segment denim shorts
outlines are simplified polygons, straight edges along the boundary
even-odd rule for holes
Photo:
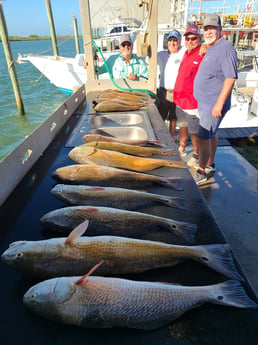
[[[220,116],[222,117],[217,118],[217,122],[215,127],[212,128],[212,127],[208,130],[203,127],[200,124],[199,126],[198,137],[202,139],[213,139],[215,136],[217,132],[219,126],[224,116]]]

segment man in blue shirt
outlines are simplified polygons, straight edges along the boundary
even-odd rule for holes
[[[199,166],[194,176],[196,183],[199,184],[207,180],[207,174],[214,173],[215,169],[214,160],[217,148],[218,139],[217,130],[219,125],[226,113],[230,109],[231,103],[231,94],[234,83],[237,78],[237,56],[236,51],[230,42],[221,37],[221,21],[219,16],[215,14],[209,14],[204,21],[204,31],[203,36],[208,49],[201,63],[194,82],[194,96],[198,103],[198,107],[200,115],[199,130]]]

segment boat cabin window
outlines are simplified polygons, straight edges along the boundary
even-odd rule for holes
[[[127,27],[125,26],[121,27],[117,27],[113,28],[110,32],[110,34],[115,33],[127,32],[129,31]]]

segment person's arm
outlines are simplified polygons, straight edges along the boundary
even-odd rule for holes
[[[146,62],[142,60],[141,59],[140,66],[140,77],[142,77],[146,79],[148,79],[149,73],[148,66]]]
[[[230,94],[231,94],[236,78],[228,78],[226,79],[225,79],[221,92],[217,100],[217,101],[212,110],[212,116],[215,117],[221,117],[222,115],[221,113],[225,102]]]

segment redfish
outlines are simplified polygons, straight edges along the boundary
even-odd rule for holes
[[[47,277],[81,275],[88,271],[99,262],[103,260],[103,264],[99,267],[98,271],[100,275],[117,274],[138,273],[157,268],[173,266],[181,262],[188,260],[193,260],[205,265],[214,270],[230,278],[241,279],[234,265],[233,259],[228,245],[222,244],[191,246],[180,246],[151,241],[132,239],[122,237],[112,236],[81,237],[84,233],[88,225],[88,221],[85,221],[72,231],[67,238],[52,238],[47,240],[33,241],[18,241],[11,243],[9,247],[2,255],[2,260],[12,267],[28,274],[36,275]]]
[[[63,167],[57,169],[52,173],[52,177],[59,181],[80,184],[78,183],[120,187],[124,186],[129,187],[141,187],[146,186],[152,184],[158,184],[168,188],[171,188],[179,191],[183,189],[182,178],[177,178],[169,177],[167,178],[143,173],[139,173],[131,171],[109,167],[97,165],[81,165],[77,164]]]
[[[80,164],[98,164],[103,166],[107,166],[140,172],[145,172],[153,170],[161,167],[182,168],[186,168],[185,162],[150,158],[146,158],[134,156],[114,151],[101,149],[97,149],[92,147],[79,146],[72,149],[68,154],[71,159]]]
[[[127,102],[115,100],[113,99],[114,100],[103,101],[99,103],[94,106],[94,110],[97,112],[108,112],[123,111],[127,111],[138,110],[146,107],[146,105],[142,104],[141,105],[138,101],[137,103]]]
[[[149,144],[159,146],[164,146],[157,140],[135,139],[120,139],[118,138],[105,135],[88,133],[82,137],[83,141],[87,143],[92,141],[97,142],[101,141],[116,142],[134,145],[145,145]]]
[[[120,98],[129,100],[133,101],[134,100],[152,100],[149,93],[140,91],[126,91],[115,89],[105,89],[107,90],[103,90],[98,96],[97,99],[104,97],[111,97],[114,99]]]
[[[87,143],[80,146],[81,147],[93,147],[97,149],[102,149],[115,151],[128,154],[144,157],[147,157],[155,154],[160,155],[175,155],[176,153],[174,150],[166,148],[149,147],[137,145],[133,145],[122,143],[117,142],[101,141],[93,141],[88,143]]]
[[[189,242],[194,242],[195,233],[197,229],[196,225],[191,223],[178,221],[171,219],[134,211],[130,211],[107,207],[81,206],[70,206],[48,212],[40,220],[43,226],[51,230],[57,231],[62,233],[71,230],[87,219],[89,220],[89,229],[93,229],[92,234],[109,234],[128,237],[134,237],[140,234],[144,234],[155,230],[167,230],[179,237],[183,238]]]
[[[48,279],[33,286],[24,294],[23,303],[30,309],[43,317],[56,322],[88,328],[101,328],[124,327],[148,330],[158,329],[170,323],[189,310],[197,307],[205,303],[211,303],[241,308],[258,308],[256,304],[249,298],[239,281],[231,280],[220,284],[205,286],[182,286],[166,283],[127,280],[127,279],[92,276],[86,275],[82,277],[65,277]]]
[[[77,185],[57,184],[51,191],[52,194],[63,202],[73,205],[84,205],[105,206],[130,210],[134,210],[140,207],[153,204],[160,204],[176,208],[185,209],[185,199],[177,197],[167,196],[129,189],[123,188],[92,186]]]

